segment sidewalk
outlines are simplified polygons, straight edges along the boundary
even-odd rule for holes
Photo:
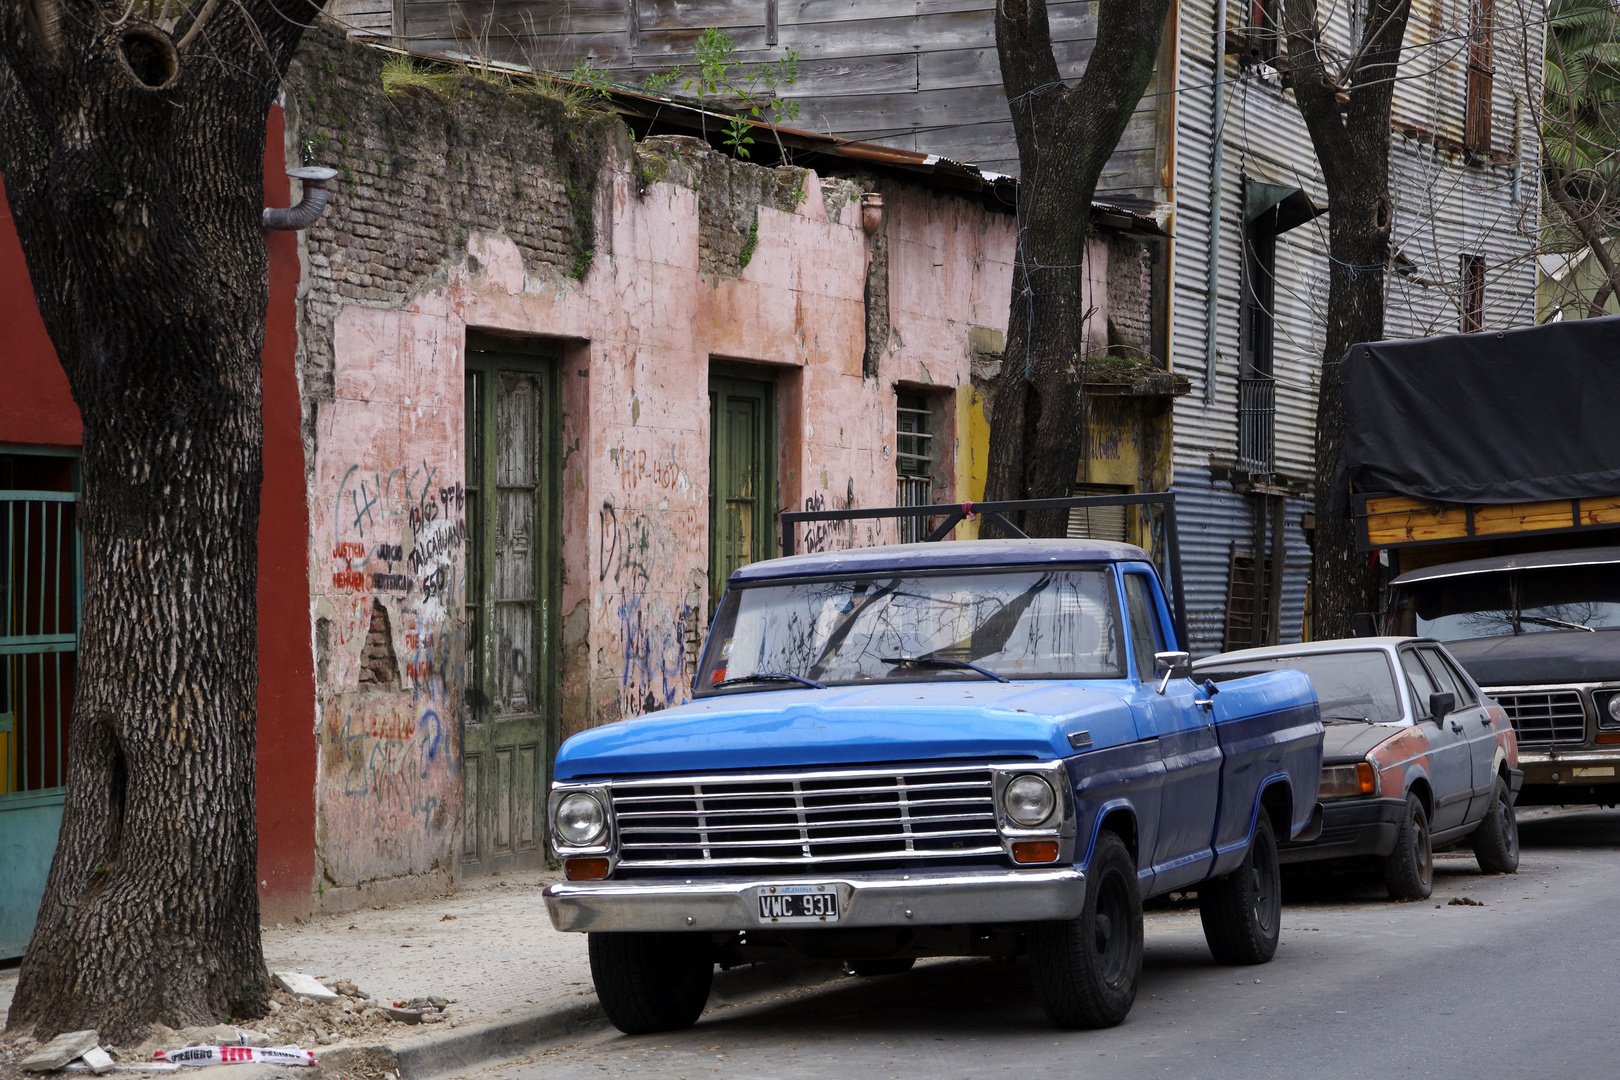
[[[347,979],[379,1005],[433,996],[451,1000],[443,1022],[415,1026],[373,1018],[367,1024],[322,1023],[327,1042],[289,1022],[296,1015],[309,1022],[315,1013],[278,991],[283,1010],[242,1026],[247,1031],[273,1029],[272,1042],[297,1042],[317,1051],[326,1076],[405,1080],[444,1075],[610,1026],[595,1000],[584,935],[558,933],[551,926],[540,894],[545,885],[560,878],[557,872],[541,871],[470,880],[438,899],[316,918],[309,923],[268,926],[261,931],[267,966],[272,971],[301,971],[329,985]],[[790,966],[756,965],[717,974],[709,1008],[721,1007],[840,977],[839,964]],[[197,1080],[240,1080],[227,1072],[261,1077],[310,1075],[302,1071],[258,1066],[217,1066],[197,1072]],[[16,985],[17,968],[0,969],[0,1029]],[[204,1042],[202,1033],[191,1030],[191,1039]],[[369,1003],[355,1003],[355,1017]]]

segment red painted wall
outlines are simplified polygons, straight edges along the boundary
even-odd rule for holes
[[[267,921],[303,916],[313,909],[316,884],[315,837],[315,787],[316,783],[315,690],[308,568],[309,523],[299,394],[295,369],[297,332],[295,299],[300,270],[295,232],[271,232],[266,234],[270,265],[270,286],[263,360],[264,479],[261,491],[258,543],[258,623],[259,661],[257,750],[260,905]],[[285,174],[284,121],[280,107],[271,107],[263,176],[266,205],[289,206],[291,182]]]
[[[300,403],[295,371],[296,323],[295,295],[300,272],[295,233],[266,233],[270,264],[270,287],[263,361],[264,482],[261,490],[258,544],[258,630],[259,644],[257,809],[261,906],[268,920],[307,915],[315,901],[315,798],[316,762],[314,679],[307,565],[309,518],[306,496]],[[0,182],[0,444],[78,446],[83,438],[80,416],[37,309],[29,276]],[[291,183],[285,175],[284,124],[280,108],[271,108],[265,159],[265,197],[268,205],[287,206]]]
[[[35,303],[32,286],[0,178],[0,443],[78,447],[83,436],[79,414]]]

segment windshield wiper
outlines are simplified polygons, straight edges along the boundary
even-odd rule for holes
[[[712,685],[712,690],[737,685],[760,682],[793,682],[809,688],[818,689],[827,689],[825,684],[807,678],[784,672],[760,672],[727,679]]]
[[[1596,632],[1595,628],[1584,624],[1546,617],[1520,614],[1518,617],[1520,622],[1528,622],[1556,628]]]
[[[1365,723],[1369,725],[1375,723],[1370,718],[1363,716],[1324,715],[1321,719],[1326,720],[1352,721]]]
[[[971,670],[993,680],[1003,683],[1010,683],[1009,679],[993,671],[965,660],[937,657],[902,657],[881,657],[880,662],[891,665],[908,665]]]

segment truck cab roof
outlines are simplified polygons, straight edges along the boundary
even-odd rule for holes
[[[790,556],[749,564],[734,572],[729,582],[740,585],[765,580],[794,577],[957,568],[980,568],[1104,562],[1150,562],[1148,554],[1136,545],[1100,540],[1059,538],[960,541],[896,544]]]
[[[1392,583],[1399,585],[1459,576],[1520,570],[1544,569],[1620,563],[1620,546],[1605,546],[1491,556],[1451,562],[1410,571],[1395,578]]]

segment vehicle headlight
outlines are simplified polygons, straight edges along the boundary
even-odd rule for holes
[[[606,814],[599,800],[591,794],[576,792],[565,797],[558,803],[555,816],[554,830],[558,839],[569,845],[581,847],[590,846],[601,838],[606,828]]]
[[[1016,777],[1008,784],[1003,794],[1003,805],[1009,817],[1020,826],[1031,827],[1040,825],[1051,817],[1056,807],[1056,796],[1050,784],[1042,777],[1030,773]]]
[[[1603,726],[1620,725],[1620,691],[1608,697],[1605,709],[1608,718]]]
[[[1379,790],[1379,775],[1377,769],[1369,762],[1363,761],[1352,765],[1323,767],[1318,799],[1328,799],[1375,795]]]

